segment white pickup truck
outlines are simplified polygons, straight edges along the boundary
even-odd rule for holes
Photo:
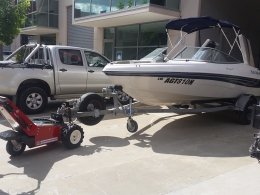
[[[27,114],[34,114],[42,112],[48,102],[48,97],[51,99],[61,99],[76,98],[85,93],[90,92],[101,93],[103,87],[111,85],[111,81],[102,71],[104,67],[109,61],[108,59],[95,51],[89,49],[67,46],[51,45],[45,46],[47,45],[32,44],[34,45],[24,45],[7,57],[6,61],[0,61],[0,95],[12,98],[12,100],[21,110]],[[9,59],[22,52],[23,56],[22,62],[8,61]],[[123,104],[128,102],[129,98],[125,93],[119,93],[119,99]]]

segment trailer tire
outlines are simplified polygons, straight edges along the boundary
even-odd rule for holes
[[[46,106],[48,102],[48,98],[44,90],[38,87],[32,87],[27,89],[26,89],[23,91],[21,93],[18,100],[18,105],[22,111],[26,114],[37,114],[42,112]]]
[[[62,128],[60,134],[61,132],[61,140],[62,142],[67,148],[72,149],[79,147],[82,142],[83,142],[84,134],[82,127],[81,127],[78,125],[72,124],[74,125],[69,125],[65,127]]]
[[[239,111],[239,122],[243,125],[249,125],[251,122],[252,115],[252,111],[253,105],[257,103],[255,99],[251,98],[250,98],[246,104],[243,111]]]
[[[105,110],[106,108],[106,106],[103,98],[100,96],[96,94],[92,93],[88,93],[82,96],[81,96],[79,104],[79,110],[77,111],[82,112],[93,111],[94,109]],[[97,124],[103,119],[104,115],[100,115],[99,117],[85,116],[87,117],[78,117],[79,122],[89,126],[95,125]]]
[[[27,146],[23,143],[18,142],[19,146],[18,148],[15,147],[11,141],[7,141],[6,148],[7,153],[12,156],[16,156],[21,155],[24,151],[26,147]]]

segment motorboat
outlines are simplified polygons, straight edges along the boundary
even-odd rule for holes
[[[103,71],[112,81],[115,86],[120,86],[124,92],[140,102],[149,105],[166,105],[185,104],[201,100],[227,99],[237,98],[243,94],[250,94],[256,96],[260,96],[260,71],[255,67],[251,49],[250,42],[244,35],[240,34],[240,28],[230,22],[216,19],[208,16],[180,19],[169,21],[166,25],[166,30],[171,46],[170,48],[158,48],[140,60],[114,61],[106,66]],[[200,47],[192,47],[186,46],[180,51],[172,57],[169,57],[173,52],[182,42],[188,34],[201,30],[212,28],[219,28],[223,34],[230,48],[229,54],[219,50],[219,44],[209,39]],[[180,31],[181,38],[174,47],[169,36],[168,30],[175,30]],[[230,55],[235,46],[237,46],[242,55],[243,60],[239,60]],[[229,28],[235,35],[235,39],[230,41],[223,28]]]

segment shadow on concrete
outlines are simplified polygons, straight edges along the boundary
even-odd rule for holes
[[[200,114],[202,115],[194,115],[182,118],[169,123],[152,135],[145,133],[145,131],[163,120],[166,120],[172,117],[164,117],[157,120],[136,132],[136,133],[123,139],[109,136],[101,136],[92,138],[89,140],[97,146],[116,147],[127,146],[131,140],[136,140],[140,142],[135,144],[135,145],[142,148],[146,148],[148,147],[152,148],[154,152],[158,153],[179,155],[207,157],[241,157],[250,155],[248,151],[249,147],[254,141],[253,136],[256,130],[248,126],[239,125],[236,113],[225,111],[227,112]]]
[[[95,145],[83,146],[73,150],[69,150],[64,147],[62,143],[55,143],[41,147],[25,151],[22,156],[14,157],[10,157],[9,163],[19,168],[24,168],[24,174],[31,178],[37,179],[38,183],[37,188],[25,193],[28,194],[35,194],[40,187],[42,181],[44,180],[55,163],[74,155],[83,156],[87,156],[107,150],[111,147],[124,147],[129,145],[131,140],[135,140],[139,141],[135,145],[142,148],[151,148],[156,153],[175,155],[195,156],[204,157],[240,157],[249,156],[248,149],[253,140],[252,136],[255,130],[253,129],[248,131],[249,127],[237,124],[237,119],[235,115],[229,112],[223,112],[219,113],[214,113],[188,116],[183,118],[178,119],[169,123],[152,135],[145,133],[148,129],[157,124],[172,117],[163,117],[146,126],[130,136],[125,138],[121,138],[110,136],[101,136],[90,138],[90,141]],[[103,147],[109,147],[104,149]]]

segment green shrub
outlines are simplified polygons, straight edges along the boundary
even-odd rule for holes
[[[15,60],[19,62],[23,62],[24,58],[25,50],[25,48],[21,49],[15,56]]]

